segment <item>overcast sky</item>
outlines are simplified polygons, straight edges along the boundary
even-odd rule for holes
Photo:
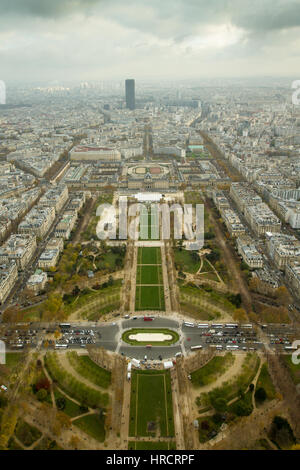
[[[131,77],[143,79],[178,79],[208,77],[287,76],[300,80],[300,0],[0,0],[0,79],[32,81],[47,80],[104,80]]]

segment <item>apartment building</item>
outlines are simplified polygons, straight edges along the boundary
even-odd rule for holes
[[[43,237],[48,231],[53,223],[55,219],[55,211],[54,207],[43,207],[37,206],[32,209],[27,215],[23,221],[19,224],[18,228],[18,232],[22,234],[27,233],[34,233],[38,237]]]
[[[221,211],[221,214],[226,226],[229,233],[231,237],[237,237],[245,233],[245,228],[240,219],[238,215],[234,210],[230,209],[225,209]]]
[[[17,280],[18,276],[18,269],[16,263],[13,261],[8,264],[4,264],[0,265],[0,303],[2,304],[6,300],[15,284]]]
[[[281,223],[279,219],[265,203],[260,203],[253,206],[249,206],[245,207],[245,217],[250,226],[257,236],[262,236],[266,234],[266,232],[279,232],[281,229]]]
[[[232,183],[230,189],[230,194],[232,198],[235,202],[240,211],[244,214],[246,208],[248,207],[255,206],[261,203],[262,201],[261,197],[252,189],[250,183]]]
[[[62,216],[62,217],[55,230],[55,237],[63,238],[68,240],[75,225],[77,218],[77,212],[73,211],[66,211]]]
[[[44,289],[46,285],[47,281],[47,274],[41,270],[39,268],[28,280],[26,286],[29,290],[33,291],[36,295]]]
[[[32,258],[37,247],[35,235],[27,234],[13,234],[0,248],[0,263],[7,264],[14,260],[17,265],[18,270],[24,270]]]
[[[63,251],[64,247],[64,242],[63,238],[53,237],[48,242],[45,248],[50,250],[52,249],[56,249],[60,252],[59,253]]]
[[[68,187],[65,185],[59,185],[58,187],[52,188],[45,193],[41,198],[39,202],[40,207],[41,206],[48,207],[54,207],[56,213],[59,213],[67,202],[69,196]]]
[[[223,191],[219,190],[215,191],[213,191],[212,197],[215,205],[219,211],[223,210],[224,209],[229,209],[230,207],[229,201],[228,200]]]
[[[89,196],[90,192],[89,193],[85,191],[78,191],[75,193],[71,193],[70,196],[70,200],[67,207],[69,211],[70,210],[75,210],[78,212],[82,209],[85,203]]]
[[[253,239],[249,236],[244,236],[239,236],[236,241],[238,250],[238,252],[241,256],[244,262],[251,268],[263,268],[263,256],[258,251],[256,247]]]
[[[286,268],[287,264],[293,261],[300,261],[300,241],[296,239],[296,237],[281,233],[266,233],[266,243],[269,254],[271,258],[272,258],[278,269],[283,270]]]
[[[300,261],[294,261],[286,265],[285,275],[287,280],[292,288],[293,288],[295,294],[300,300]]]
[[[94,160],[103,161],[121,161],[121,152],[115,148],[105,147],[95,147],[86,145],[86,146],[81,145],[73,148],[70,153],[70,159],[77,161],[96,161]]]
[[[43,252],[39,258],[38,263],[38,267],[47,271],[56,266],[58,262],[60,253],[58,249],[54,248],[50,249],[51,248],[46,248]]]
[[[260,282],[261,287],[265,287],[264,288],[265,293],[270,292],[268,293],[272,292],[278,288],[281,284],[279,276],[272,270],[272,271],[265,266],[261,269],[257,269],[253,274],[253,276],[259,280]]]

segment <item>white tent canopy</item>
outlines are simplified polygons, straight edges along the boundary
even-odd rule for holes
[[[160,193],[137,193],[135,196],[136,199],[140,202],[158,202],[161,200],[162,196],[162,194]]]
[[[167,361],[163,363],[164,367],[164,369],[169,369],[173,367],[173,362],[171,361]]]

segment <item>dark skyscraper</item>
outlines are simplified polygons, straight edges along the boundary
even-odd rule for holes
[[[135,80],[133,79],[128,79],[125,81],[126,99],[126,107],[131,110],[134,110],[135,108]]]

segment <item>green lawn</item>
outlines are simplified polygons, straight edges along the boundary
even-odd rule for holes
[[[71,374],[67,370],[63,368],[59,360],[57,353],[47,353],[44,359],[45,366],[52,379],[58,383],[60,388],[71,397],[93,408],[104,407],[108,405],[109,397],[107,393],[102,393],[94,388],[86,386],[83,382],[79,381]]]
[[[292,356],[290,355],[282,355],[281,357],[285,363],[288,368],[289,372],[290,370],[291,377],[296,386],[297,385],[300,383],[300,364],[297,365],[292,363]]]
[[[112,311],[114,307],[119,308],[120,290],[121,292],[122,281],[119,279],[114,281],[114,285],[97,290],[93,290],[89,289],[87,293],[82,293],[76,297],[69,303],[65,303],[63,307],[66,316],[70,315],[76,310],[86,305],[87,303],[99,300],[99,306],[95,312],[94,308],[87,317],[91,320],[95,320],[99,318],[102,313],[107,313],[107,311]],[[24,313],[23,322],[34,321],[41,321],[42,319],[45,308],[45,301],[35,306],[23,310]]]
[[[183,303],[187,303],[196,306],[201,306],[201,300],[207,300],[211,305],[215,305],[217,311],[218,307],[227,311],[231,314],[237,309],[234,304],[230,302],[226,295],[215,290],[209,286],[197,286],[189,284],[183,286],[182,283],[179,283],[180,295],[180,299]]]
[[[14,353],[8,352],[10,353],[6,353],[6,364],[5,364],[8,368],[12,369],[22,360],[23,356],[23,354],[21,353]]]
[[[100,417],[99,413],[95,414],[88,415],[73,421],[73,424],[79,427],[84,432],[100,442],[104,442],[105,438],[105,420],[104,415]]]
[[[264,388],[265,391],[269,400],[274,399],[276,394],[276,391],[269,373],[268,369],[268,365],[265,363],[264,365],[263,363],[261,370],[256,386],[256,390],[260,388]]]
[[[60,398],[64,398],[65,402],[65,406],[64,409],[60,410],[72,418],[80,415],[82,412],[79,405],[73,401],[69,399],[56,388],[54,388],[54,392],[55,400],[59,399]]]
[[[176,248],[175,247],[174,252],[175,264],[179,271],[189,272],[191,273],[195,273],[199,270],[200,266],[200,260],[196,262],[194,260],[192,256],[193,251],[186,250],[184,249],[180,250]]]
[[[120,302],[119,300],[113,303],[109,303],[103,307],[100,308],[95,312],[87,316],[88,320],[93,321],[99,320],[100,317],[106,314],[114,311],[119,309],[120,307]]]
[[[93,301],[98,300],[104,305],[109,302],[111,298],[117,298],[119,294],[121,289],[122,283],[121,279],[117,279],[119,280],[114,281],[113,285],[102,288],[97,290],[87,289],[87,293],[82,293],[78,296],[74,298],[71,303],[65,304],[64,310],[67,316],[72,313],[76,310],[84,306],[88,303]]]
[[[181,299],[180,300],[180,305],[182,313],[188,314],[188,316],[192,317],[199,320],[207,320],[211,321],[217,319],[221,317],[221,315],[218,311],[210,309],[204,308],[199,307],[201,306],[194,305],[188,302],[186,302]]]
[[[106,389],[110,386],[111,382],[111,372],[99,366],[93,361],[91,360],[89,356],[83,355],[78,355],[76,351],[71,351],[67,353],[68,359],[75,370],[81,375],[91,382],[91,383]]]
[[[130,412],[129,436],[174,436],[174,428],[171,385],[170,371],[134,371],[132,374]]]
[[[138,249],[138,258],[137,264],[161,264],[161,251],[159,247],[141,247],[139,248]]]
[[[240,394],[241,391],[245,393],[248,387],[253,380],[258,370],[260,362],[259,356],[255,353],[247,353],[243,361],[241,370],[237,376],[236,376],[230,381],[224,383],[219,387],[215,388],[209,392],[201,395],[202,406],[210,405],[214,407],[220,398],[224,399],[227,402],[233,399]]]
[[[228,368],[232,365],[235,359],[233,353],[226,353],[226,356],[217,356],[212,359],[206,364],[201,368],[195,371],[191,374],[191,378],[192,384],[196,387],[203,386],[207,385],[211,383],[219,376],[225,373]]]
[[[138,263],[137,270],[136,293],[135,310],[164,310],[165,308],[163,282],[161,263],[161,252],[160,248],[154,247],[143,247],[138,249]],[[145,266],[148,265],[153,265],[153,264],[158,266]],[[146,284],[145,286],[141,286],[140,284]],[[147,284],[155,284],[151,285],[147,286]]]
[[[176,450],[176,443],[173,441],[168,442],[162,441],[164,442],[146,441],[129,441],[128,446],[128,450]]]
[[[175,343],[179,340],[179,336],[177,332],[168,329],[150,328],[134,328],[125,332],[122,336],[122,340],[132,345],[136,345],[138,346],[151,344],[155,346],[164,345],[168,346]],[[138,341],[130,339],[129,336],[132,335],[138,334],[139,333],[145,333],[149,334],[154,333],[161,333],[169,335],[173,336],[172,337],[172,339],[161,342],[157,342],[153,340],[149,340],[145,342]]]
[[[136,297],[135,310],[164,310],[165,307],[163,286],[136,286]]]
[[[139,284],[161,284],[163,283],[162,272],[162,267],[159,265],[150,266],[148,265],[141,265],[137,266],[137,276],[136,283]]]

